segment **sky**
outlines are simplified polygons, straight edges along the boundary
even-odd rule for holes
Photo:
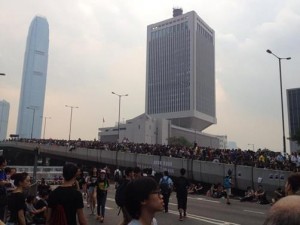
[[[218,123],[203,131],[210,134],[227,135],[229,141],[234,141],[240,149],[266,148],[276,151],[282,151],[282,126],[278,59],[265,52],[269,49],[280,57],[292,57],[291,61],[282,60],[282,79],[284,94],[285,132],[289,138],[286,93],[286,89],[300,87],[300,0],[294,0],[141,0],[63,0],[59,1],[47,0],[0,0],[1,13],[0,18],[0,72],[7,76],[0,76],[0,99],[10,102],[10,112],[8,128],[8,135],[16,133],[16,129],[26,40],[30,23],[37,14],[46,17],[49,24],[50,37],[47,82],[44,110],[44,116],[48,117],[45,138],[68,139],[69,132],[70,110],[65,105],[78,106],[73,112],[71,139],[79,139],[92,140],[97,137],[98,127],[114,126],[118,119],[118,97],[110,92],[129,95],[121,99],[121,122],[135,117],[145,112],[146,42],[147,25],[171,18],[173,7],[182,7],[183,13],[194,11],[215,31],[216,113]]]

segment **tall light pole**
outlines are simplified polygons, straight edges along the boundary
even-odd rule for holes
[[[34,124],[35,112],[37,109],[37,107],[35,106],[30,106],[25,108],[32,110],[33,110],[32,126],[31,131],[31,140],[33,137],[33,130]]]
[[[69,133],[69,140],[70,142],[71,134],[72,120],[72,116],[73,108],[80,108],[76,106],[73,106],[65,105],[65,107],[69,107],[71,110],[70,120]]]
[[[127,94],[123,95],[115,93],[116,92],[112,92],[112,94],[117,95],[119,98],[119,107],[118,122],[118,142],[120,142],[120,117],[121,103],[121,98],[129,95]]]
[[[268,49],[268,50],[265,51],[270,54],[271,54],[277,58],[279,62],[279,68],[280,84],[281,99],[281,103],[282,119],[282,123],[283,139],[283,151],[285,156],[286,154],[286,144],[285,131],[284,120],[284,116],[283,99],[282,82],[281,64],[281,61],[282,59],[289,60],[291,59],[291,57],[287,57],[285,58],[279,57],[272,52],[272,51]]]
[[[45,117],[47,116],[43,117],[41,115],[41,118],[44,118],[44,126],[43,135],[43,139],[45,139],[45,137],[46,125],[47,119],[51,119],[51,117]]]

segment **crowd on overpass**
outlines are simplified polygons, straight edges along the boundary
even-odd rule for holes
[[[273,151],[266,149],[257,149],[257,151],[236,149],[216,149],[208,147],[201,147],[196,144],[192,147],[188,147],[179,145],[164,145],[139,143],[141,144],[127,142],[119,143],[106,143],[95,140],[92,141],[80,140],[73,141],[52,139],[18,139],[13,141],[15,141],[48,145],[67,146],[71,151],[77,148],[82,148],[97,149],[111,151],[121,151],[142,154],[156,155],[179,158],[185,158],[204,161],[210,161],[218,163],[222,163],[251,166],[255,167],[289,171],[300,171],[300,152],[296,153],[283,155],[282,153]]]

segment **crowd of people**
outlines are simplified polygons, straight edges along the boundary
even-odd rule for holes
[[[61,224],[76,225],[77,221],[81,225],[87,225],[87,220],[83,210],[85,206],[89,208],[92,216],[101,223],[104,223],[107,194],[109,186],[113,184],[111,179],[113,178],[115,183],[115,201],[123,216],[122,225],[137,225],[148,224],[157,225],[158,223],[155,217],[155,213],[161,211],[168,212],[169,199],[172,191],[176,193],[179,220],[182,221],[188,216],[187,211],[187,200],[188,194],[204,194],[204,187],[199,183],[192,184],[185,176],[185,168],[180,169],[180,177],[176,178],[170,177],[167,171],[160,175],[153,174],[153,170],[150,168],[142,170],[138,167],[134,168],[128,167],[122,172],[117,168],[112,175],[108,167],[101,168],[93,167],[88,175],[84,174],[77,165],[70,163],[65,164],[63,168],[63,182],[52,191],[49,186],[43,178],[38,185],[36,196],[29,193],[28,188],[31,184],[31,179],[26,172],[18,173],[14,170],[8,170],[6,159],[0,155],[0,224],[5,220],[7,225],[45,225],[53,225]],[[300,201],[300,173],[292,173],[287,179],[284,189],[277,189],[272,200],[272,207],[265,221],[265,225],[274,224],[272,225],[282,224],[283,218],[291,222],[283,224],[291,225],[298,224],[300,217],[296,215],[298,211],[292,212],[291,206],[296,206]],[[209,196],[227,199],[226,203],[230,205],[229,197],[231,194],[231,173],[229,170],[227,176],[224,177],[223,184],[213,185],[211,189],[207,192]],[[239,201],[257,201],[262,204],[266,204],[266,195],[261,184],[255,191],[249,186],[244,196]],[[289,213],[281,214],[277,212],[286,212],[287,208]],[[84,205],[84,197],[87,201],[87,206]],[[287,198],[291,204],[287,204]]]
[[[120,151],[145,154],[156,155],[179,158],[186,158],[204,161],[210,161],[218,163],[222,163],[251,166],[261,168],[266,168],[279,170],[292,171],[296,172],[300,171],[300,153],[295,153],[283,155],[282,153],[273,151],[266,149],[258,149],[257,151],[236,149],[216,149],[208,147],[201,147],[196,144],[190,147],[175,145],[143,144],[132,143],[128,142],[118,143],[105,143],[97,140],[91,141],[86,141],[80,140],[73,141],[49,139],[18,139],[15,141],[33,143],[55,146],[64,146],[68,147],[70,151],[80,148],[98,149],[103,150]]]

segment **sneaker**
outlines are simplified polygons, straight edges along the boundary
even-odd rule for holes
[[[187,217],[187,215],[185,211],[183,217]]]
[[[100,219],[100,223],[103,223],[104,221],[104,217],[101,217]]]
[[[226,203],[229,205],[232,203],[228,202]]]

